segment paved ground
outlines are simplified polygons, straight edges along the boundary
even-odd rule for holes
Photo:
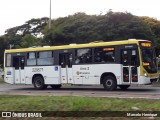
[[[46,96],[44,95],[59,96],[84,96],[101,97],[106,97],[123,98],[141,98],[156,99],[160,99],[160,87],[153,87],[150,85],[136,86],[132,86],[127,90],[123,91],[118,88],[116,91],[105,91],[103,88],[103,86],[63,86],[61,89],[57,90],[53,90],[53,89],[49,87],[45,90],[35,90],[32,85],[15,85],[5,84],[1,84],[0,87],[0,94],[6,94],[23,95],[39,95]]]

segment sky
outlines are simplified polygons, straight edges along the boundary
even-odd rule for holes
[[[114,12],[129,12],[133,14],[133,15],[142,16],[147,16],[155,18],[159,20],[160,20],[160,0],[51,0],[52,5],[51,16],[52,19],[55,19],[59,17],[64,17],[69,15],[73,15],[75,13],[80,12],[84,12],[87,14],[91,15],[95,15],[104,14],[110,9]],[[36,18],[49,17],[49,10],[50,0],[0,0],[0,35],[3,35],[6,29],[22,25],[23,24],[27,21],[33,18]]]

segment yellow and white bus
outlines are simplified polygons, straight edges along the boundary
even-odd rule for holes
[[[157,81],[158,75],[156,59],[153,46],[151,42],[146,40],[129,39],[129,40],[118,41],[106,42],[90,43],[84,44],[74,44],[59,46],[51,46],[32,48],[17,49],[5,50],[4,57],[4,74],[5,82],[12,84],[33,84],[36,89],[45,89],[49,84],[52,88],[56,89],[60,88],[62,84],[83,85],[103,85],[105,90],[115,90],[118,86],[122,89],[127,89],[130,85],[135,84],[144,84],[142,85],[150,84],[154,81]]]

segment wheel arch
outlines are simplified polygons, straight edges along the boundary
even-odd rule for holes
[[[103,84],[103,78],[107,76],[111,76],[115,77],[116,82],[117,80],[115,74],[111,72],[106,72],[102,74],[100,78],[100,84]]]
[[[33,85],[34,78],[38,76],[42,77],[44,81],[44,76],[43,78],[42,74],[34,74],[32,78],[32,83]]]

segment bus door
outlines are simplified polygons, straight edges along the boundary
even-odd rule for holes
[[[59,57],[60,64],[61,68],[61,83],[73,83],[72,70],[72,53],[61,53]]]
[[[14,56],[13,59],[13,66],[15,69],[14,75],[14,79],[15,83],[24,83],[25,85],[25,78],[24,69],[25,57],[23,56]]]
[[[136,49],[124,49],[126,50],[122,50],[121,53],[121,57],[122,69],[123,83],[128,84],[133,83],[137,83],[138,81],[138,68],[137,70],[138,64],[138,56],[137,52],[138,53]]]

